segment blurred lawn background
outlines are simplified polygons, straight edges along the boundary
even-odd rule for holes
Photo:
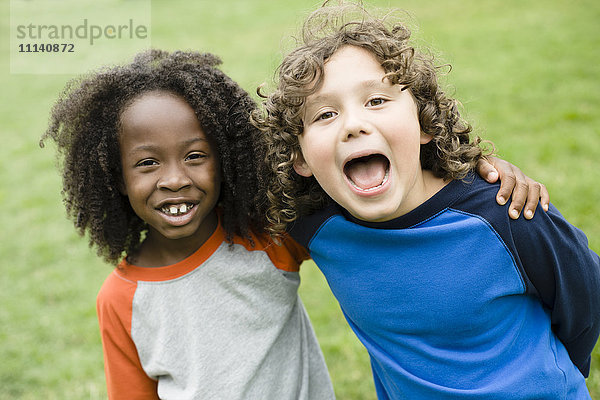
[[[462,101],[467,119],[474,124],[477,134],[496,143],[499,154],[548,187],[552,200],[566,217],[588,235],[591,248],[600,253],[600,162],[600,3],[594,0],[508,0],[502,1],[480,0],[429,1],[423,0],[367,0],[368,5],[405,8],[419,44],[433,47],[441,63],[450,62],[454,68],[444,80],[449,92]],[[105,399],[102,354],[95,313],[95,296],[111,267],[103,264],[78,236],[65,216],[60,197],[60,178],[55,168],[54,145],[40,150],[38,140],[45,129],[51,105],[71,75],[18,75],[9,73],[8,1],[0,2],[2,40],[0,82],[2,105],[0,112],[0,225],[0,399]],[[296,32],[302,17],[320,3],[312,0],[226,0],[216,1],[152,0],[152,46],[168,50],[189,49],[214,52],[224,59],[223,70],[252,94],[259,83],[272,82],[273,72],[292,41],[283,39]],[[368,358],[347,327],[315,264],[303,265],[301,295],[309,311],[323,349],[339,399],[375,399]],[[588,384],[593,398],[600,400],[600,352],[596,349]]]

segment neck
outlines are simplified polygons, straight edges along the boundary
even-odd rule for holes
[[[198,250],[208,239],[214,232],[218,224],[218,218],[216,212],[212,211],[206,218],[202,225],[203,229],[188,237],[177,239],[169,239],[151,230],[149,231],[147,236],[136,253],[128,257],[128,261],[132,264],[142,267],[159,267],[172,265],[181,261],[188,257]]]
[[[429,170],[423,170],[418,175],[416,179],[415,184],[410,190],[410,194],[401,208],[401,212],[394,217],[398,217],[409,213],[432,197],[450,182],[437,177]]]
[[[445,181],[444,179],[436,177],[430,170],[423,170],[422,175],[423,173],[423,179],[425,191],[424,199],[421,204],[426,201],[438,192],[451,181]]]

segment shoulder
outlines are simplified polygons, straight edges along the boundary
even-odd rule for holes
[[[98,314],[100,316],[107,313],[120,313],[127,309],[131,309],[131,307],[137,286],[136,282],[127,279],[120,274],[119,268],[116,268],[106,279],[98,293],[96,302]]]
[[[568,244],[579,239],[572,236],[577,229],[568,223],[556,208],[551,204],[549,211],[545,212],[539,207],[533,219],[528,220],[521,216],[515,220],[511,218],[508,213],[509,204],[499,205],[495,198],[500,184],[490,184],[475,174],[469,176],[465,183],[467,189],[462,197],[449,208],[479,218],[489,224],[509,248],[516,254],[532,253],[538,251],[548,251],[549,247],[560,246],[562,242]]]
[[[555,242],[560,236],[569,235],[579,230],[567,222],[560,212],[552,204],[546,213],[539,207],[533,219],[528,220],[521,216],[515,220],[511,218],[508,213],[509,203],[500,206],[496,201],[496,195],[499,189],[499,183],[490,184],[474,173],[464,181],[468,189],[462,197],[455,203],[450,208],[477,216],[483,219],[493,226],[496,231],[504,238],[509,236],[515,239],[536,239],[535,243],[541,243],[540,239],[546,239],[550,242]],[[566,240],[576,239],[572,237]]]
[[[308,248],[311,240],[323,224],[333,217],[342,213],[341,208],[336,204],[332,204],[309,215],[301,217],[293,223],[289,225],[288,232],[291,237],[301,245],[306,248]]]
[[[291,238],[288,234],[284,234],[282,238],[276,242],[266,233],[260,234],[251,234],[251,238],[234,237],[233,243],[241,245],[249,252],[260,251],[266,253],[270,260],[278,269],[293,272],[298,271],[301,263],[305,260],[309,258],[306,248],[302,246],[295,240]]]
[[[502,215],[508,216],[508,203],[502,206],[497,203],[495,198],[500,186],[500,183],[489,184],[478,175],[472,172],[460,181],[461,186],[465,189],[463,193],[451,207],[478,215],[498,218]]]
[[[559,280],[571,275],[578,279],[591,273],[596,269],[588,267],[598,258],[588,247],[587,238],[583,232],[568,222],[554,205],[550,204],[549,210],[545,212],[539,207],[533,218],[528,220],[521,216],[515,221],[508,216],[508,205],[499,206],[494,199],[498,189],[498,184],[489,184],[479,177],[475,177],[466,195],[453,205],[452,209],[478,217],[490,225],[511,253],[525,278],[530,292],[552,293],[550,297],[554,297],[555,278]]]

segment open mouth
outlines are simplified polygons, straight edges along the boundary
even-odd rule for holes
[[[381,154],[372,154],[365,156],[356,158],[348,161],[344,166],[344,172],[348,180],[354,188],[366,192],[376,190],[385,184],[388,180],[390,164],[388,158]]]
[[[161,207],[161,211],[166,214],[172,216],[178,216],[183,215],[188,213],[192,210],[195,205],[192,203],[184,203],[180,204],[166,204]]]

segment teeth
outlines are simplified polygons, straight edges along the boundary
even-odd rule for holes
[[[194,206],[193,204],[182,204],[178,206],[176,205],[164,206],[162,209],[163,212],[170,215],[179,215],[184,214],[191,210]]]

